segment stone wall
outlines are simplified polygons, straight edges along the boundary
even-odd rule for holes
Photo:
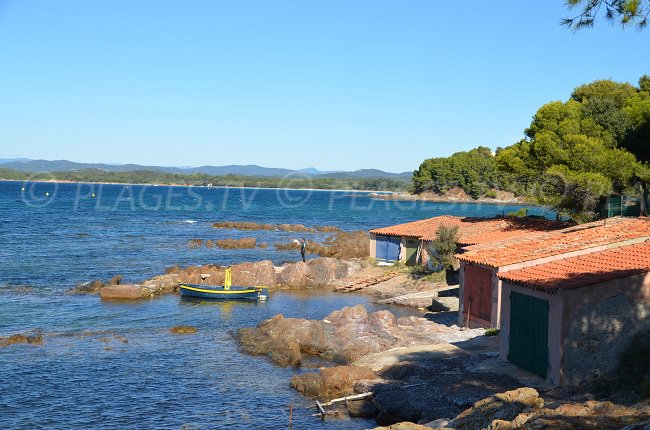
[[[619,364],[621,356],[637,333],[650,330],[650,274],[633,276],[593,286],[566,291],[565,298],[563,349],[561,381],[563,385],[572,385],[604,376],[614,371]]]

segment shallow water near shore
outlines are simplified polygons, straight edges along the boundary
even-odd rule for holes
[[[131,303],[103,303],[94,297],[3,294],[0,327],[5,331],[25,331],[25,321],[30,321],[30,333],[43,333],[43,345],[14,345],[0,350],[0,423],[3,428],[178,428],[183,425],[193,428],[286,428],[292,401],[294,428],[362,429],[373,426],[369,420],[335,420],[324,423],[311,415],[311,402],[288,387],[291,375],[310,369],[279,368],[264,357],[251,357],[241,354],[233,337],[236,330],[281,313],[288,317],[322,318],[332,311],[347,305],[361,303],[372,309],[376,309],[365,297],[314,291],[310,294],[273,293],[267,303],[187,301],[173,296]],[[173,325],[197,326],[197,334],[175,335],[168,331]],[[407,309],[394,309],[402,313],[412,313]]]
[[[361,193],[276,190],[0,182],[0,337],[15,333],[43,333],[43,345],[14,345],[0,349],[0,428],[269,428],[287,428],[290,404],[294,402],[294,428],[358,429],[373,427],[373,421],[360,419],[320,421],[306,407],[312,403],[288,387],[291,375],[310,369],[279,368],[264,358],[241,354],[232,335],[240,328],[254,326],[280,312],[289,317],[319,319],[342,307],[361,303],[373,310],[377,309],[365,296],[334,294],[328,291],[274,292],[266,303],[186,301],[174,295],[130,303],[103,302],[96,296],[74,296],[65,292],[81,282],[123,274],[126,282],[137,282],[163,272],[167,266],[214,263],[221,265],[266,259],[279,263],[298,260],[295,252],[274,250],[272,243],[286,243],[299,236],[322,241],[328,233],[294,233],[279,231],[243,231],[213,229],[212,222],[226,220],[271,223],[300,223],[308,226],[333,225],[345,230],[362,230],[439,215],[493,216],[516,210],[519,206],[486,204],[376,201]],[[189,249],[188,240],[234,238],[253,237],[272,246],[250,250]],[[197,326],[198,334],[172,335],[168,328],[178,324]],[[397,313],[412,313],[408,308],[388,308]]]

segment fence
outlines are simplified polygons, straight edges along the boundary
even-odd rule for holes
[[[612,195],[602,199],[600,205],[600,218],[607,218],[615,216],[628,216],[637,217],[641,215],[648,215],[648,211],[650,210],[650,193],[646,190],[642,196],[620,196]]]

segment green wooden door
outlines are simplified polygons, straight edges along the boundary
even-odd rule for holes
[[[508,359],[520,367],[545,378],[548,370],[548,323],[549,301],[516,292],[511,292],[510,299],[510,330]]]
[[[415,239],[406,239],[406,265],[415,265],[418,263],[417,258],[418,257],[417,252],[419,245],[419,240]]]

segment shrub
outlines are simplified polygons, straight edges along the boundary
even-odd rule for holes
[[[486,328],[484,335],[487,336],[495,336],[499,335],[500,331],[500,329],[492,327],[487,329]]]
[[[436,238],[429,246],[429,252],[430,258],[443,268],[453,270],[455,269],[456,261],[453,254],[457,251],[458,234],[459,228],[456,226],[451,227],[441,226],[436,230]]]

